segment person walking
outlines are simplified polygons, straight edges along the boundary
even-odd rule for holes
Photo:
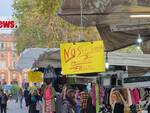
[[[1,90],[1,96],[0,94],[1,102],[1,113],[6,113],[7,105],[8,98],[6,94],[5,94],[3,90]]]
[[[0,91],[0,111],[1,109],[1,95],[2,93],[0,89]]]
[[[38,101],[39,101],[39,99],[38,95],[37,90],[35,90],[29,94],[29,99],[28,97],[29,101],[29,113],[39,113],[39,110],[36,109]]]
[[[63,101],[62,108],[61,112],[62,110],[62,113],[75,113],[76,108],[75,95],[75,91],[72,89],[68,89],[66,96],[66,97]]]
[[[29,91],[26,87],[24,91],[25,104],[27,108],[28,106],[28,104],[29,100],[28,102],[29,95]]]
[[[22,110],[22,106],[23,96],[23,90],[20,88],[18,95],[19,105],[20,103],[20,107]]]

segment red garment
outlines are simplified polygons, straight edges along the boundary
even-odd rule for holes
[[[52,105],[51,100],[51,92],[49,84],[46,88],[44,95],[45,99],[45,113],[52,113],[54,112],[50,112],[52,111],[51,108]]]
[[[105,89],[102,87],[99,88],[99,92],[100,98],[99,96],[100,100],[100,106],[102,104],[104,100],[103,101],[105,94]]]
[[[44,95],[46,100],[49,100],[51,97],[50,91],[51,93],[50,89],[50,85],[49,87],[48,85],[45,91],[45,95]]]
[[[138,89],[136,88],[132,90],[131,93],[132,101],[133,105],[135,105],[139,104],[139,103],[141,99],[140,100],[140,95]]]
[[[92,85],[92,103],[95,107],[96,105],[96,85]]]

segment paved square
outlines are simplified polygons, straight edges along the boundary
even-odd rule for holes
[[[28,111],[26,107],[25,108],[24,99],[23,102],[23,108],[21,109],[18,102],[17,104],[15,101],[16,100],[9,100],[8,103],[8,108],[7,106],[8,110],[7,108],[7,113],[28,113]]]

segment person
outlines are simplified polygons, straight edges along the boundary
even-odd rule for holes
[[[37,91],[38,95],[38,99],[36,107],[36,109],[40,112],[38,113],[42,113],[42,104],[43,102],[42,97],[43,97],[42,93],[42,89],[40,88],[38,88]]]
[[[44,112],[49,113],[55,113],[56,112],[56,108],[55,103],[56,92],[53,86],[52,85],[50,80],[47,80],[46,83],[47,84],[44,90],[44,96],[43,94],[44,100],[44,104],[45,108],[44,106]]]
[[[87,90],[88,89],[84,89],[80,94],[80,98],[81,112],[84,113],[88,113],[86,112],[87,110],[87,104],[89,96],[89,94]]]
[[[64,84],[63,88],[62,89],[62,99],[65,99],[66,97],[66,93],[69,87],[67,84]]]
[[[113,109],[113,113],[124,113],[124,104],[125,102],[122,96],[119,91],[115,91],[111,93],[113,94],[110,95],[110,101]]]
[[[1,113],[6,113],[7,105],[8,98],[6,94],[5,94],[3,90],[1,90],[1,96],[0,94],[1,102]]]
[[[27,88],[25,88],[24,93],[25,102],[26,108],[28,105],[28,103],[29,91]]]
[[[22,108],[22,104],[23,96],[23,92],[21,88],[20,89],[18,95],[18,97],[21,110]]]
[[[76,113],[80,113],[81,109],[79,108],[81,108],[80,103],[80,90],[78,89],[76,89],[75,100],[76,98]]]
[[[0,110],[1,108],[1,95],[2,93],[0,89],[0,91]]]
[[[68,87],[67,83],[66,85],[65,83],[62,88],[62,93],[57,92],[56,95],[56,113],[62,113],[61,110],[62,110],[63,100],[66,99],[66,94]]]
[[[61,109],[62,109],[61,112],[64,113],[75,113],[76,104],[75,99],[75,91],[72,89],[68,89],[67,92],[66,97],[63,101],[63,103]]]
[[[88,98],[87,103],[86,113],[96,113],[96,108],[92,103],[92,95],[93,95],[92,91],[91,91]],[[106,112],[105,111],[105,113],[106,113]]]
[[[150,89],[149,88],[145,88],[145,90],[144,99],[142,100],[146,100],[146,104],[145,102],[144,107],[146,107],[148,112],[149,113],[150,113]]]
[[[30,95],[29,93],[29,99],[28,97],[29,103],[29,113],[39,113],[39,110],[36,109],[37,101],[38,103],[39,99],[38,95],[37,90],[33,90],[35,91],[31,91]]]

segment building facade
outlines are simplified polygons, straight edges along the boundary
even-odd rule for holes
[[[18,57],[16,49],[16,40],[14,36],[15,35],[9,34],[0,34],[0,83],[3,84],[15,84],[13,83],[20,85],[22,84],[25,78],[23,73],[19,71],[14,68],[17,61],[19,57]]]

